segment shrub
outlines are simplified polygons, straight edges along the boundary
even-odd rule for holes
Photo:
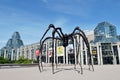
[[[11,61],[7,58],[4,58],[0,56],[0,64],[10,63],[9,62]]]
[[[30,64],[31,62],[31,60],[27,59],[22,56],[18,59],[20,60],[15,61],[15,64]]]

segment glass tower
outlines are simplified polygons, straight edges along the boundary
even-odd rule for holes
[[[107,22],[101,22],[101,24],[100,22],[94,30],[94,34],[95,38],[94,43],[99,42],[105,43],[114,42],[118,42],[119,40],[117,38],[116,27],[113,25]]]
[[[24,45],[23,42],[20,37],[19,32],[14,32],[12,36],[12,38],[10,38],[6,44],[6,46],[1,49],[1,54],[0,55],[3,56],[4,55],[4,51],[6,51],[7,58],[11,59],[12,48],[13,50],[14,48],[14,52],[13,56],[16,56],[17,47],[18,49],[19,47]]]

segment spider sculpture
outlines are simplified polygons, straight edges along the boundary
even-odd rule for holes
[[[62,45],[64,48],[64,52],[66,56],[66,49],[66,48],[69,44],[69,40],[71,40],[74,48],[73,50],[74,54],[76,50],[76,57],[75,55],[76,59],[76,62],[80,65],[81,69],[81,74],[83,74],[83,69],[81,64],[82,63],[78,61],[78,56],[80,53],[79,47],[81,47],[77,44],[80,44],[80,41],[78,41],[79,39],[77,39],[77,35],[78,37],[78,38],[82,37],[82,38],[86,45],[87,49],[87,54],[89,69],[90,71],[90,65],[91,65],[93,72],[94,70],[92,62],[92,58],[91,56],[89,43],[87,38],[83,31],[78,27],[75,28],[71,34],[65,34],[63,33],[61,28],[60,27],[54,28],[56,27],[52,24],[50,24],[48,28],[44,34],[43,35],[41,39],[40,40],[40,49],[39,49],[40,51],[39,60],[38,64],[40,72],[43,70],[42,59],[41,61],[42,57],[41,59],[42,55],[43,45],[47,39],[48,40],[51,39],[52,41],[52,53],[51,57],[52,61],[52,71],[53,75],[55,73],[54,68],[54,61],[56,64],[56,68],[57,66],[56,56],[53,55],[56,55],[55,44],[55,40],[59,40],[62,41]],[[51,28],[53,29],[52,34],[52,36],[48,37],[45,38],[45,37],[47,33]],[[75,70],[76,68],[76,64],[73,65],[75,65],[74,68]],[[66,58],[65,56],[65,61],[66,59]],[[57,37],[56,35],[57,33]],[[76,46],[75,44],[76,42]]]

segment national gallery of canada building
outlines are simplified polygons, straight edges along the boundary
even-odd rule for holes
[[[87,38],[88,38],[90,45],[90,49],[92,57],[92,60],[95,65],[113,64],[120,64],[120,37],[117,35],[116,28],[115,26],[107,22],[102,22],[97,25],[92,34],[86,34]],[[6,46],[0,49],[0,56],[3,56],[5,58],[9,58],[11,60],[18,60],[20,56],[25,56],[23,57],[29,59],[33,60],[36,60],[36,51],[39,50],[40,45],[39,42],[37,43],[32,44],[28,45],[23,45],[23,43],[18,32],[15,32],[12,36],[12,38],[8,40]],[[74,48],[73,49],[73,44],[69,43],[69,44],[66,49],[66,53],[68,54],[64,54],[64,47],[62,46],[60,41],[57,41],[56,44],[57,44],[56,51],[57,57],[57,61],[58,63],[71,64],[75,64],[76,62],[75,58],[76,54],[76,53],[73,52]],[[47,63],[51,63],[51,56],[52,50],[51,45],[52,47],[52,42],[51,40],[47,40],[44,44],[43,46],[42,61],[42,62]],[[80,49],[79,61],[81,61],[81,64],[86,65],[88,64],[87,53],[87,49],[85,44],[82,38],[80,38]]]

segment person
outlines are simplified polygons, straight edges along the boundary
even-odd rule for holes
[[[39,62],[39,57],[40,51],[38,50],[40,49],[36,50],[35,54],[36,53],[37,62],[38,60]]]

